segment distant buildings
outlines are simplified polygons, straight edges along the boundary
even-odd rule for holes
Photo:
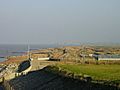
[[[93,54],[92,56],[97,60],[120,60],[120,55],[97,55]]]
[[[98,55],[98,60],[120,60],[120,55]]]

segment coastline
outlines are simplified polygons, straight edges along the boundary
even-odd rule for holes
[[[25,55],[21,55],[23,56],[12,56],[6,57],[4,61],[0,62],[0,64],[6,64],[7,65],[11,63],[15,63],[18,64],[25,60],[27,56]]]
[[[70,46],[66,47],[54,48],[49,48],[37,50],[30,51],[30,58],[34,59],[32,61],[32,70],[30,66],[30,68],[32,72],[28,73],[29,74],[33,72],[35,73],[41,69],[41,67],[46,66],[52,64],[50,65],[54,65],[57,64],[53,61],[55,61],[55,59],[58,64],[59,62],[61,63],[68,64],[85,65],[87,66],[94,65],[96,66],[96,62],[94,58],[92,57],[86,56],[86,58],[85,59],[89,61],[89,63],[85,62],[82,62],[83,58],[81,57],[82,47],[74,46]],[[9,85],[9,82],[8,82],[11,78],[12,76],[12,80],[14,76],[15,79],[14,80],[18,79],[16,78],[16,74],[14,72],[18,69],[14,69],[12,68],[17,68],[18,65],[22,62],[28,59],[28,56],[26,52],[26,54],[18,56],[11,56],[7,57],[5,61],[4,62],[0,62],[0,64],[6,65],[7,66],[4,71],[6,73],[4,77],[7,77],[4,80],[7,82],[5,82],[2,84],[6,85],[5,88]],[[86,50],[86,55],[88,55],[92,53],[96,50],[96,48],[90,47],[86,47],[85,50],[86,48],[85,52]],[[47,65],[46,62],[46,61],[39,60],[39,58],[47,58],[45,57],[50,57],[51,59],[51,61],[47,61]],[[116,51],[116,53],[119,53],[120,51],[116,50],[117,49],[112,49],[112,51],[110,52]],[[102,63],[100,60],[98,67],[99,66],[104,63]],[[110,62],[107,62],[106,64],[110,64]],[[24,75],[24,77],[27,77],[27,75]],[[115,64],[115,60],[114,63],[112,64]],[[8,75],[13,74],[10,76]],[[61,60],[59,61],[56,60]],[[105,64],[103,65],[105,66]],[[33,80],[35,80],[34,78]],[[110,49],[111,51],[111,48]],[[27,86],[27,83],[26,84]],[[29,85],[28,86],[29,88]]]

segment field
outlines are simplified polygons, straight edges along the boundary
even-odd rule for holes
[[[84,64],[86,65],[71,64],[58,64],[57,66],[65,70],[70,71],[76,74],[90,75],[91,76],[93,80],[103,81],[112,82],[116,82],[120,84],[120,65],[90,65]]]

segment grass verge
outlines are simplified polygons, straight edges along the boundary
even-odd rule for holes
[[[67,71],[74,72],[72,73],[77,74],[90,75],[92,78],[92,80],[97,81],[103,81],[109,83],[119,83],[120,85],[120,65],[85,65],[71,64],[57,64],[57,68],[58,67]]]

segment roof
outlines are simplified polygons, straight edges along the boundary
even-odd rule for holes
[[[98,55],[98,58],[120,58],[120,55]]]

